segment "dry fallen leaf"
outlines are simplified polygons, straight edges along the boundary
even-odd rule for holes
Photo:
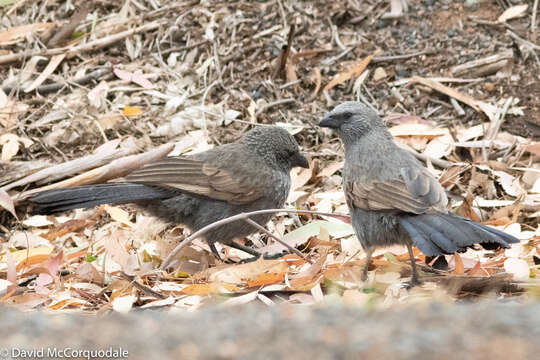
[[[355,65],[351,67],[345,72],[341,73],[329,82],[322,90],[327,91],[340,84],[342,84],[348,80],[354,77],[358,77],[364,71],[375,56],[381,51],[377,49],[374,53],[368,56]]]
[[[0,46],[4,46],[16,43],[25,38],[29,35],[34,32],[42,32],[51,29],[56,24],[53,22],[51,23],[37,23],[12,27],[7,30],[0,33]]]
[[[143,109],[142,111],[140,108],[128,106],[126,105],[123,110],[122,113],[124,116],[131,117],[139,115],[143,113]]]
[[[526,11],[528,7],[528,4],[521,4],[523,5],[518,5],[507,8],[503,13],[499,16],[497,21],[501,23],[505,22],[511,19],[519,17],[524,16]]]
[[[452,256],[454,256],[455,268],[452,272],[452,274],[457,275],[463,275],[464,273],[464,265],[460,255],[457,253],[456,253]]]

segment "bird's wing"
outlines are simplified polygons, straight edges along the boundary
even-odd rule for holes
[[[140,183],[177,189],[192,194],[204,196],[214,199],[226,201],[233,204],[242,204],[254,201],[262,196],[262,189],[253,181],[253,177],[247,176],[244,171],[231,171],[224,166],[206,161],[191,159],[184,157],[171,157],[148,165],[132,173],[126,177],[126,181],[133,183]]]
[[[444,211],[447,204],[447,198],[444,190],[437,180],[423,168],[400,168],[400,176],[393,179],[381,182],[363,183],[355,179],[351,179],[345,183],[345,191],[348,203],[365,210],[383,211],[396,210],[417,214],[422,214],[433,210],[438,211]]]

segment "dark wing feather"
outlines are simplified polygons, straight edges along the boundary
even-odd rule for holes
[[[184,157],[171,157],[146,166],[132,173],[126,177],[126,181],[133,183],[140,183],[149,185],[162,186],[177,189],[183,192],[204,196],[214,199],[226,201],[233,204],[243,204],[251,202],[261,197],[261,189],[250,181],[250,177],[246,176],[243,172],[233,172],[218,165],[203,161],[191,159]]]
[[[345,191],[349,203],[359,208],[376,211],[399,210],[405,212],[416,214],[421,214],[432,211],[446,211],[447,198],[443,188],[435,178],[425,170],[421,168],[401,168],[399,177],[382,182],[363,183],[354,179],[345,183]]]

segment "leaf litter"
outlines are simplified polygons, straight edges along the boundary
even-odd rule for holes
[[[74,1],[72,9],[53,3],[45,9],[34,3],[23,4],[12,17],[2,16],[0,63],[8,70],[0,75],[0,143],[1,151],[0,216],[0,301],[25,310],[43,307],[53,310],[108,311],[129,312],[135,308],[174,307],[192,311],[211,304],[240,305],[257,300],[269,306],[284,303],[312,305],[337,302],[360,307],[384,307],[421,301],[454,301],[501,296],[525,300],[537,297],[540,256],[540,176],[538,132],[540,105],[534,95],[539,91],[537,51],[523,35],[510,36],[489,24],[506,23],[519,30],[528,24],[526,4],[502,9],[496,4],[482,3],[476,12],[448,2],[390,1],[390,13],[386,4],[337,1],[323,6],[311,3],[248,3],[180,2],[159,1],[92,6],[86,11],[81,1]],[[340,218],[308,214],[277,214],[266,227],[304,254],[308,261],[291,254],[272,260],[261,259],[246,264],[224,264],[214,259],[203,241],[195,241],[176,258],[177,271],[167,273],[156,271],[167,255],[188,233],[183,227],[159,223],[131,206],[105,206],[52,216],[28,216],[17,208],[20,224],[10,215],[26,194],[54,180],[59,187],[117,178],[131,168],[125,156],[168,144],[156,157],[192,153],[237,139],[250,126],[279,125],[293,133],[310,158],[310,169],[294,170],[289,207],[346,215],[348,211],[341,188],[342,148],[339,142],[314,126],[324,112],[341,100],[362,100],[385,115],[392,135],[427,165],[451,194],[452,210],[505,231],[521,239],[512,249],[495,251],[477,250],[431,260],[415,249],[424,285],[408,290],[404,286],[411,274],[406,248],[398,246],[377,250],[365,284],[360,279],[365,256],[346,217]],[[280,252],[284,247],[262,233],[240,241],[270,253]],[[42,49],[39,38],[57,24],[73,33]],[[65,165],[51,173],[41,167],[42,160]],[[240,261],[239,252],[222,247],[226,258]],[[521,52],[508,62],[508,50]],[[452,77],[459,64],[461,78]],[[442,271],[434,263],[447,264]]]

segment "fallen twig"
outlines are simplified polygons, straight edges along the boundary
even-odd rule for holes
[[[490,75],[495,73],[506,66],[513,58],[513,54],[512,50],[506,50],[497,54],[474,60],[455,66],[450,69],[451,73],[456,76],[461,76],[466,75],[470,77],[477,77]]]
[[[160,299],[164,299],[167,297],[162,294],[155,291],[150,288],[149,287],[139,283],[140,282],[136,281],[135,276],[131,276],[122,271],[120,271],[120,277],[130,282],[135,287],[140,290],[144,293],[153,297]]]
[[[205,39],[200,41],[192,43],[193,44],[178,47],[174,47],[160,51],[161,55],[166,55],[173,52],[188,50],[205,44],[209,42],[209,40]]]
[[[76,79],[70,80],[63,82],[42,85],[33,90],[37,92],[42,95],[45,95],[52,92],[55,92],[65,87],[71,83],[78,85],[85,85],[93,81],[109,75],[112,73],[112,67],[108,66],[96,70],[86,75]],[[7,94],[14,92],[21,92],[25,89],[19,86],[7,86],[2,88],[3,92]]]
[[[279,59],[276,65],[276,67],[272,76],[273,79],[280,77],[285,80],[285,71],[288,59],[289,59],[291,50],[292,42],[295,32],[295,26],[296,25],[292,24],[289,31],[288,37],[287,44],[282,47],[280,54]]]
[[[93,51],[107,46],[120,40],[138,33],[157,29],[161,24],[161,22],[154,22],[132,29],[128,30],[86,43],[72,47],[65,47],[35,51],[27,51],[0,56],[0,65],[18,61],[35,56],[50,56],[62,54],[66,53],[66,58],[70,58],[82,52]]]
[[[168,267],[172,260],[180,251],[194,240],[209,231],[217,227],[233,222],[241,220],[245,221],[251,216],[262,214],[285,212],[290,213],[302,214],[302,213],[326,216],[337,218],[349,218],[349,215],[340,214],[336,214],[321,212],[306,210],[276,209],[267,209],[265,210],[261,210],[245,213],[238,214],[215,222],[204,227],[193,233],[176,246],[163,262],[159,269],[164,270]]]
[[[290,251],[307,261],[305,257],[300,251],[293,247],[288,244],[279,238],[262,226],[253,220],[249,218],[246,218],[245,221],[255,227],[269,236],[285,247]]]
[[[535,50],[540,50],[540,46],[533,43],[527,40],[520,37],[515,33],[512,31],[508,29],[507,30],[507,34],[519,42],[520,42]]]
[[[261,115],[264,112],[273,107],[286,104],[295,103],[296,101],[295,99],[291,98],[286,98],[288,99],[283,99],[267,104],[263,106],[258,110],[257,109],[256,115],[257,117]]]
[[[536,12],[537,14],[539,0],[534,0],[534,3],[532,8],[531,27],[531,32],[535,37],[536,27]]]
[[[12,182],[2,187],[3,190],[7,191],[17,187],[26,185],[32,183],[36,183],[43,180],[50,182],[99,166],[101,166],[117,158],[129,155],[135,152],[136,148],[132,142],[132,146],[123,146],[113,150],[112,151],[100,152],[52,166],[36,172],[17,181]],[[107,144],[110,144],[116,146],[120,145],[120,140],[116,139]]]
[[[127,156],[113,161],[107,165],[99,167],[69,179],[39,188],[30,190],[13,196],[15,201],[19,202],[27,198],[31,195],[41,191],[67,187],[84,185],[88,184],[99,183],[112,179],[123,176],[142,166],[147,163],[161,159],[171,152],[175,144],[166,144],[157,148],[141,154]]]
[[[398,60],[402,60],[411,58],[419,56],[433,53],[433,51],[431,50],[425,50],[421,51],[408,54],[397,55],[391,56],[376,56],[372,59],[371,63],[388,62]]]

